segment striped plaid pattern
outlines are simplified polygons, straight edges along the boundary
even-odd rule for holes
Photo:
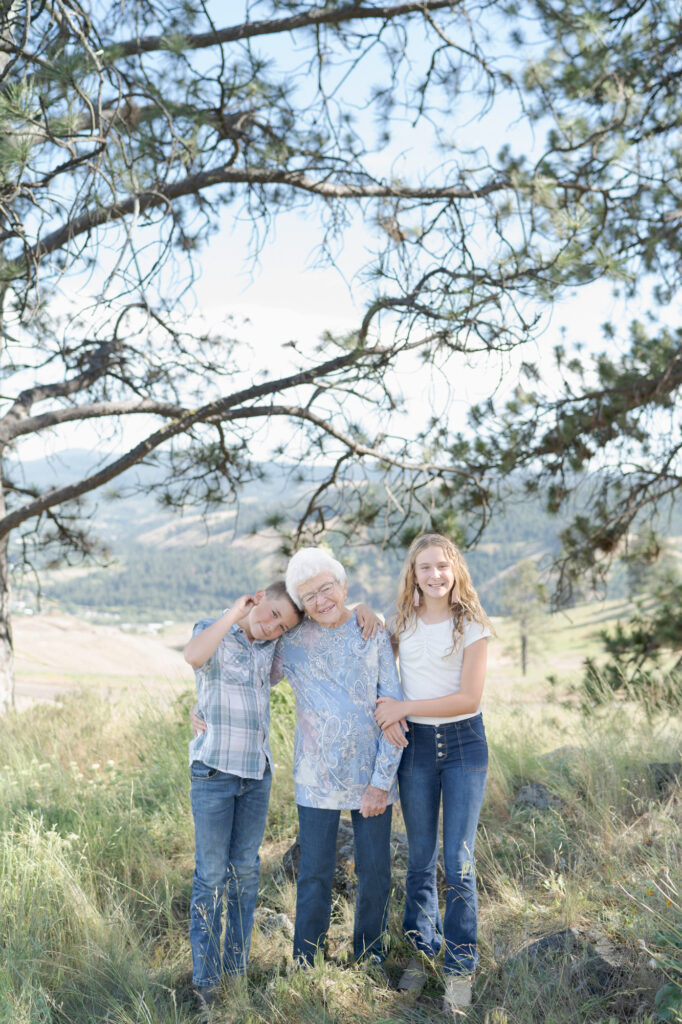
[[[189,762],[200,761],[217,770],[244,778],[262,779],[268,761],[272,765],[272,756],[269,743],[270,699],[270,672],[275,650],[275,641],[250,643],[241,627],[233,625],[209,660],[195,672],[199,715],[207,724],[206,731],[192,740],[189,746]],[[193,636],[202,631],[216,620],[204,619],[194,625]]]

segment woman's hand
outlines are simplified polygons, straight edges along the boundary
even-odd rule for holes
[[[361,603],[356,606],[355,612],[358,623],[362,630],[363,639],[366,640],[375,636],[378,630],[383,631],[384,626],[380,618],[365,604]]]
[[[377,705],[374,715],[375,719],[381,728],[384,729],[398,722],[406,732],[407,726],[405,716],[407,713],[406,702],[397,700],[387,696],[382,696],[377,699]]]
[[[378,816],[384,813],[387,805],[388,792],[369,785],[364,792],[361,799],[360,812],[364,818]]]
[[[198,706],[196,702],[190,710],[189,715],[191,726],[195,737],[206,731],[207,725],[205,721],[197,714]]]

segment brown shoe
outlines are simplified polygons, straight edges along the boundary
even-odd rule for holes
[[[196,1017],[198,1024],[207,1024],[211,1019],[213,1008],[219,998],[220,992],[220,986],[201,986],[194,989],[195,998],[197,1013]]]
[[[427,976],[421,960],[415,957],[410,960],[399,981],[397,987],[399,991],[403,991],[417,993],[426,985]]]

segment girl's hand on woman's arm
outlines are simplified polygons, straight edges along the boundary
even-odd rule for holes
[[[407,726],[405,718],[406,713],[406,702],[397,700],[390,697],[382,696],[377,699],[377,704],[374,716],[380,727],[384,729],[397,723],[400,723],[401,727],[406,730]]]
[[[485,680],[488,638],[481,638],[470,645],[464,650],[460,690],[455,693],[440,697],[421,700],[398,701],[383,697],[378,698],[375,719],[382,728],[409,714],[417,717],[428,716],[445,717],[475,714],[479,708]]]
[[[402,724],[398,722],[390,726],[386,727],[382,730],[384,738],[393,746],[399,748],[404,748],[409,744]]]

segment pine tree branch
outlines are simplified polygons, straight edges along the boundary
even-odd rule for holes
[[[39,515],[47,509],[96,489],[137,463],[169,439],[186,432],[197,423],[213,423],[234,417],[230,412],[243,404],[270,394],[277,394],[295,387],[326,381],[336,373],[351,366],[376,362],[382,366],[387,356],[397,351],[395,347],[379,346],[371,349],[357,348],[345,354],[289,376],[247,388],[228,396],[223,396],[195,410],[183,411],[181,415],[173,418],[123,455],[94,474],[79,481],[47,492],[34,501],[0,518],[0,538],[25,521]],[[425,344],[428,338],[401,346],[401,350],[418,347]]]
[[[158,415],[167,418],[178,418],[187,414],[190,410],[176,404],[148,399],[136,399],[128,401],[112,401],[92,403],[87,405],[71,406],[50,411],[43,414],[16,421],[14,425],[3,430],[0,424],[0,441],[7,443],[17,438],[31,434],[70,422],[100,418],[136,415]]]
[[[316,28],[325,25],[336,25],[351,21],[381,20],[389,21],[402,16],[461,6],[451,0],[411,0],[407,2],[390,5],[364,6],[354,3],[334,8],[318,8],[283,18],[244,23],[210,32],[182,35],[183,49],[197,49],[264,36],[291,32],[308,27]],[[154,35],[125,41],[114,45],[104,58],[109,63],[116,59],[161,50],[169,49],[169,35]]]
[[[235,168],[230,163],[214,169],[193,174],[175,183],[160,183],[154,188],[137,193],[119,202],[94,208],[72,219],[25,250],[28,260],[37,259],[46,254],[61,249],[72,239],[107,223],[121,219],[133,213],[142,214],[153,208],[171,205],[174,200],[201,192],[208,188],[223,184],[268,185],[283,185],[328,199],[373,199],[384,198],[417,199],[436,202],[480,199],[501,191],[518,191],[518,185],[506,178],[497,178],[477,188],[447,185],[427,187],[380,183],[335,183],[325,179],[317,180],[301,171],[288,171],[275,168]],[[581,192],[603,193],[604,189],[585,185],[578,181],[555,182],[557,188],[572,189]]]

